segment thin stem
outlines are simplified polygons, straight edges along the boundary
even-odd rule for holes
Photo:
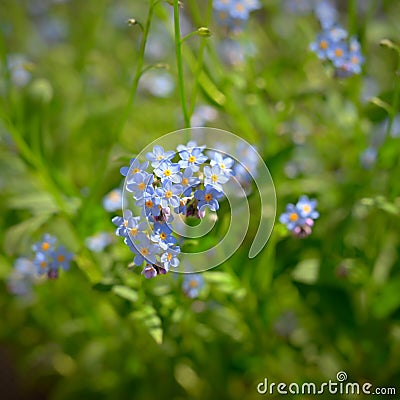
[[[128,100],[126,106],[116,130],[117,139],[123,130],[126,123],[129,117],[130,112],[133,105],[139,82],[143,72],[144,58],[146,46],[151,24],[154,8],[154,1],[152,1],[150,5],[148,15],[145,26],[142,29],[143,33],[143,37],[140,45],[139,52],[137,60],[137,65],[135,74],[130,90]]]
[[[194,78],[194,85],[193,89],[189,114],[190,116],[193,114],[196,103],[199,87],[199,78],[203,68],[204,52],[206,47],[207,39],[205,36],[201,40],[198,56],[197,66]],[[206,22],[207,27],[211,18],[212,12],[212,0],[209,0],[208,2]]]
[[[130,112],[132,108],[140,79],[144,71],[143,64],[144,66],[145,50],[155,7],[160,1],[151,0],[145,25],[140,29],[143,33],[138,55],[135,74],[131,85],[126,106],[115,130],[115,140],[117,141],[123,130],[129,117]],[[101,184],[104,180],[106,172],[106,168],[111,150],[111,148],[108,148],[103,156],[101,164],[97,169],[102,172],[97,175],[92,187],[91,193],[87,199],[86,199],[84,211],[82,209],[82,214],[89,213],[94,201],[99,194],[99,191]]]
[[[175,47],[178,76],[179,88],[181,101],[181,105],[184,121],[185,128],[190,128],[190,119],[186,103],[186,99],[184,83],[183,68],[181,46],[180,24],[179,11],[179,4],[178,0],[174,0],[174,20],[175,42]]]

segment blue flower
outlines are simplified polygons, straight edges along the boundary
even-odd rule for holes
[[[177,240],[176,238],[172,236],[170,229],[165,227],[166,226],[163,226],[159,228],[151,235],[151,241],[158,244],[162,250],[166,250],[170,247],[176,244]]]
[[[202,154],[202,150],[199,148],[195,148],[190,152],[189,152],[185,150],[179,152],[179,157],[180,155],[181,159],[179,162],[180,167],[183,169],[190,167],[193,172],[197,172],[199,170],[199,166],[205,162],[206,160],[207,162],[208,157]]]
[[[327,0],[320,0],[315,4],[314,12],[320,23],[323,29],[328,29],[335,25],[337,20],[338,15],[337,11],[331,2]]]
[[[218,165],[221,171],[224,175],[231,176],[233,175],[232,167],[234,163],[233,159],[229,157],[224,158],[222,154],[218,152],[214,152],[212,157],[210,161],[210,165],[213,167],[213,166]]]
[[[342,41],[346,39],[348,35],[347,31],[339,25],[335,25],[330,28],[329,28],[327,32],[332,42],[338,42]]]
[[[62,245],[57,248],[57,249],[53,251],[51,255],[52,259],[51,265],[51,269],[58,271],[59,268],[62,268],[64,270],[68,270],[70,266],[70,261],[73,259],[74,255],[66,250]]]
[[[161,263],[163,263],[164,269],[167,271],[169,271],[171,267],[175,268],[179,266],[180,262],[181,261],[177,258],[180,252],[180,248],[178,246],[171,248],[171,247],[166,250],[161,256]]]
[[[165,180],[169,180],[173,182],[174,183],[180,183],[182,178],[180,172],[180,167],[178,163],[172,163],[169,161],[164,160],[166,161],[162,161],[158,167],[154,169],[154,173],[163,181]]]
[[[343,42],[333,42],[331,46],[329,48],[327,52],[327,56],[328,58],[336,68],[340,68],[341,67],[347,62],[348,56],[348,47],[347,43]]]
[[[329,34],[330,33],[325,31],[318,34],[317,39],[316,41],[310,44],[310,50],[312,50],[317,55],[319,59],[324,60],[328,59],[328,52],[330,49],[332,45],[332,40]]]
[[[280,216],[279,221],[287,226],[287,228],[291,231],[293,231],[295,227],[300,226],[305,223],[305,219],[301,217],[300,211],[295,205],[291,204],[287,204],[285,213],[284,213]]]
[[[157,145],[153,147],[153,152],[149,152],[146,154],[146,158],[150,161],[153,168],[156,168],[160,166],[161,162],[165,161],[166,160],[170,160],[174,157],[175,153],[174,151],[169,151],[165,152],[163,147],[158,145]]]
[[[112,243],[112,239],[111,235],[107,232],[100,232],[96,234],[91,236],[90,236],[85,239],[85,246],[90,250],[94,252],[99,252],[103,251],[105,247]],[[120,236],[122,235],[117,235]]]
[[[194,127],[202,127],[208,122],[210,122],[215,121],[218,115],[217,111],[213,107],[206,105],[200,105],[195,108],[195,109],[191,117],[191,126]]]
[[[37,253],[41,253],[46,256],[50,254],[55,248],[55,243],[56,245],[57,239],[49,234],[45,234],[41,242],[36,243],[32,246],[32,250]]]
[[[161,209],[160,202],[160,197],[156,191],[152,186],[149,186],[144,193],[142,198],[136,201],[136,205],[142,208],[142,216],[147,217],[159,217]]]
[[[219,191],[212,186],[206,185],[205,190],[198,190],[194,193],[194,197],[198,200],[198,210],[203,211],[208,206],[212,211],[216,211],[220,208],[217,199],[222,197],[223,193]]]
[[[188,145],[178,145],[177,147],[177,151],[179,152],[186,151],[190,153],[192,153],[192,151],[196,149],[200,149],[202,151],[207,147],[204,145],[198,146],[196,141],[190,141],[186,144]]]
[[[291,204],[287,204],[285,213],[282,214],[279,219],[281,223],[285,224],[290,231],[297,237],[303,238],[311,234],[312,230],[311,229],[314,224],[314,219],[319,218],[319,213],[315,209],[317,202],[316,200],[310,200],[307,196],[303,195],[295,205]]]
[[[224,174],[221,170],[221,168],[217,165],[212,166],[214,167],[205,166],[204,169],[204,181],[205,185],[210,185],[216,188],[217,189],[222,190],[222,184],[226,183],[229,179],[229,177]]]
[[[128,224],[128,222],[130,218],[134,218],[131,210],[124,210],[123,213],[123,217],[121,217],[117,216],[112,218],[112,222],[117,228],[115,232],[116,236],[126,237],[127,235],[126,228]]]
[[[142,199],[147,187],[152,187],[152,182],[153,184],[154,177],[152,174],[148,174],[147,172],[139,172],[135,174],[126,186],[126,187],[128,191],[133,193],[135,199],[137,200]]]
[[[360,154],[360,162],[363,168],[366,169],[371,169],[376,163],[378,152],[377,148],[372,146],[371,146],[366,149]]]
[[[156,277],[157,275],[157,271],[154,267],[153,265],[149,264],[148,263],[142,271],[141,274],[145,276],[146,279],[150,279]]]
[[[51,265],[51,261],[47,255],[41,252],[37,252],[35,256],[33,263],[36,268],[39,275],[42,275],[50,270]]]
[[[159,247],[153,244],[147,236],[143,234],[138,237],[138,243],[134,244],[131,249],[136,255],[134,259],[134,264],[138,266],[142,265],[144,261],[150,262],[151,264],[155,264],[156,260],[156,255],[159,251]]]
[[[16,259],[14,264],[14,268],[12,272],[7,279],[7,286],[9,291],[15,295],[29,297],[32,293],[32,286],[36,277],[36,269],[32,261],[27,258],[21,257]]]
[[[133,175],[139,172],[145,172],[148,167],[149,162],[140,163],[139,159],[133,158],[130,160],[130,164],[129,167],[125,166],[120,169],[120,171],[121,175],[126,176],[127,176],[130,169],[131,169],[130,175]]]
[[[189,167],[183,171],[181,184],[183,188],[183,196],[190,196],[192,192],[192,188],[195,187],[201,183],[201,181],[198,177],[194,177],[193,174],[193,170]]]
[[[179,197],[182,193],[183,189],[182,185],[178,184],[173,184],[170,180],[166,180],[162,183],[162,187],[156,189],[157,194],[160,199],[160,204],[162,208],[166,208],[170,205],[174,208],[179,206]]]
[[[122,208],[122,191],[119,189],[115,189],[111,191],[103,198],[103,206],[106,211],[111,212],[116,211]]]
[[[198,274],[187,274],[189,275],[185,275],[183,283],[182,288],[185,294],[190,298],[197,298],[201,289],[204,285],[204,281],[202,276]]]
[[[317,201],[314,199],[309,200],[308,196],[304,195],[300,197],[298,202],[296,203],[296,207],[299,211],[299,213],[302,218],[308,218],[317,219],[319,216],[319,214],[315,209],[317,205]]]
[[[313,3],[308,0],[285,0],[284,2],[284,6],[287,11],[291,13],[300,14],[300,15],[310,13],[313,9]]]

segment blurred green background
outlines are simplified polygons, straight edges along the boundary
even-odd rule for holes
[[[184,42],[182,49],[187,98],[190,106],[207,105],[213,107],[212,117],[200,120],[209,126],[230,130],[256,146],[268,166],[276,186],[279,215],[303,193],[317,199],[320,216],[310,237],[302,240],[294,238],[278,222],[265,249],[253,261],[246,258],[258,220],[254,215],[246,242],[232,258],[214,270],[203,274],[205,283],[196,299],[189,299],[182,290],[182,278],[173,274],[146,281],[138,270],[127,269],[132,257],[118,237],[100,253],[88,250],[84,240],[101,231],[113,233],[112,215],[103,208],[102,200],[109,191],[121,185],[119,168],[153,139],[183,126],[175,58],[172,6],[162,0],[155,7],[143,65],[150,68],[142,75],[136,96],[130,98],[143,35],[139,24],[131,26],[126,22],[132,17],[145,26],[150,1],[0,0],[1,51],[0,112],[0,294],[0,378],[2,399],[253,399],[262,397],[255,388],[266,377],[273,382],[324,382],[334,380],[338,371],[346,371],[350,382],[370,382],[375,386],[400,388],[400,234],[400,128],[395,119],[398,112],[398,51],[379,43],[385,37],[399,43],[400,3],[392,1],[336,1],[342,25],[359,38],[366,61],[361,75],[340,80],[307,48],[321,29],[314,15],[291,13],[281,0],[262,0],[262,8],[252,13],[242,33],[228,36],[213,17],[208,0],[184,1],[181,16],[183,35],[206,25],[213,34],[209,38],[194,36]],[[57,279],[37,282],[29,296],[15,296],[9,289],[9,279],[16,257],[31,257],[31,245],[48,231],[76,255],[70,270]],[[253,211],[260,205],[255,192],[248,198]],[[364,152],[371,147],[376,150],[376,157]],[[393,121],[391,134],[387,134],[388,121]],[[226,44],[235,46],[223,56]]]

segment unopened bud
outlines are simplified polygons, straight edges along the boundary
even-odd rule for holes
[[[204,37],[210,37],[212,34],[210,30],[206,27],[200,27],[199,29],[198,27],[197,33],[199,36]]]
[[[128,25],[133,26],[138,24],[138,21],[136,19],[132,18],[131,17],[128,21]]]

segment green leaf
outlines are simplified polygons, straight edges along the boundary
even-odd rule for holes
[[[154,307],[150,305],[144,305],[141,309],[132,313],[131,313],[130,317],[135,320],[140,322],[147,328],[149,333],[157,344],[161,344],[163,339],[163,333],[162,324],[161,320],[156,311]]]
[[[138,296],[137,292],[130,288],[126,286],[121,285],[117,285],[112,287],[112,291],[117,295],[125,299],[130,301],[135,302],[138,300]]]
[[[293,279],[296,281],[307,284],[313,284],[317,281],[319,273],[320,264],[320,260],[316,259],[308,259],[300,262],[293,271],[292,274]]]
[[[40,214],[11,227],[7,231],[5,235],[4,247],[7,255],[11,255],[20,254],[24,253],[30,246],[32,236],[36,230],[37,230],[50,218],[51,214]]]

